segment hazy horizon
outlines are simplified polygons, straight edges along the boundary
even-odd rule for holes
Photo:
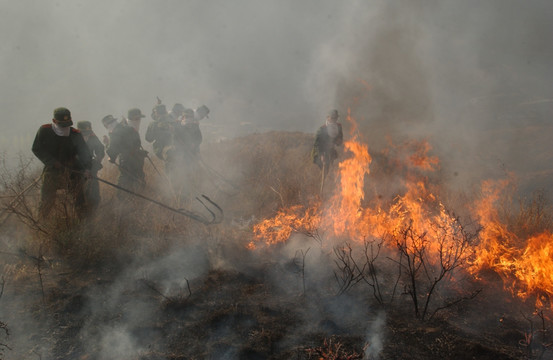
[[[141,127],[145,128],[157,96],[170,108],[176,101],[193,108],[205,103],[211,110],[210,118],[201,123],[207,142],[226,137],[273,130],[314,133],[330,108],[337,108],[344,118],[350,108],[371,150],[383,146],[388,138],[396,140],[428,138],[441,160],[466,181],[500,172],[500,166],[527,174],[550,172],[549,139],[553,131],[548,122],[553,106],[553,84],[550,76],[553,53],[551,42],[553,3],[545,0],[435,1],[303,1],[164,1],[128,0],[17,2],[2,0],[2,91],[0,105],[10,120],[4,119],[3,146],[14,147],[13,141],[30,153],[30,143],[39,125],[50,122],[53,108],[64,105],[71,110],[75,121],[88,120],[99,135],[106,134],[99,120],[108,113],[120,118],[129,108],[138,107],[147,115]]]

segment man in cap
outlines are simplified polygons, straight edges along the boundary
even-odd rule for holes
[[[324,177],[327,174],[332,163],[338,156],[336,149],[336,146],[342,145],[343,139],[342,125],[338,121],[339,116],[337,110],[333,109],[328,114],[325,124],[320,127],[317,132],[311,154],[313,162],[319,166],[324,172]]]
[[[199,127],[199,121],[195,116],[194,110],[190,109],[184,109],[182,119],[179,125],[175,130],[175,144],[179,147],[179,151],[189,158],[199,154],[200,146],[203,140],[203,136]]]
[[[167,113],[165,105],[161,104],[157,104],[153,109],[152,116],[153,121],[148,126],[145,136],[146,141],[152,144],[154,152],[159,159],[166,160],[167,158],[167,153],[173,150],[173,134],[175,126],[175,122],[169,114]]]
[[[166,161],[166,170],[173,186],[174,191],[179,195],[183,195],[184,185],[185,183],[193,188],[198,187],[200,182],[197,178],[199,171],[199,157],[200,145],[203,139],[201,131],[199,127],[199,121],[195,116],[195,111],[186,107],[182,113],[181,121],[175,124],[174,135],[173,150]]]
[[[133,108],[128,110],[127,117],[127,125],[133,128],[138,132],[139,132],[140,128],[141,120],[146,116],[142,114],[140,109],[136,108]]]
[[[178,122],[180,121],[183,115],[185,108],[182,104],[179,103],[175,103],[170,113],[169,114],[173,120],[173,121]]]
[[[109,145],[106,151],[110,162],[118,165],[120,171],[120,175],[118,179],[118,185],[126,189],[134,191],[139,190],[141,186],[145,183],[145,175],[143,170],[146,153],[142,148],[139,134],[133,127],[120,123],[111,115],[107,115],[102,120],[104,127],[108,130],[109,136]],[[119,157],[119,164],[115,163]]]
[[[92,164],[90,172],[92,176],[85,184],[85,196],[90,210],[95,210],[99,204],[100,200],[99,183],[97,179],[95,179],[99,170],[102,169],[102,161],[105,155],[105,147],[92,130],[90,121],[77,121],[77,127],[81,133],[89,149],[92,156]]]
[[[79,130],[74,129],[70,111],[64,107],[54,109],[52,122],[41,126],[38,130],[32,146],[32,152],[44,165],[42,177],[41,199],[39,209],[39,215],[43,218],[48,216],[55,202],[57,189],[64,189],[73,197],[78,217],[84,216],[86,212],[86,202],[84,192],[84,180],[89,177],[92,164],[92,156]]]
[[[209,115],[210,110],[206,105],[202,105],[195,110],[195,114],[194,116],[197,121],[199,121],[205,118],[208,118],[208,113]]]

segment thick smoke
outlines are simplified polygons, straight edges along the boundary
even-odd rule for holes
[[[90,120],[99,136],[105,133],[99,120],[108,113],[120,118],[129,108],[138,107],[148,115],[158,95],[169,107],[178,101],[190,108],[205,104],[211,109],[210,117],[201,124],[207,142],[220,138],[271,130],[314,132],[330,108],[338,108],[343,119],[349,108],[371,150],[385,147],[388,137],[398,143],[411,138],[428,139],[441,159],[446,177],[453,185],[468,186],[488,176],[503,176],[504,170],[517,172],[528,191],[551,181],[550,120],[553,101],[552,65],[553,3],[548,0],[478,0],[310,1],[183,1],[113,0],[83,1],[63,0],[40,2],[2,0],[0,35],[2,41],[0,106],[4,114],[1,147],[13,147],[9,139],[20,135],[32,137],[39,125],[50,121],[54,107],[68,106],[75,120]],[[126,314],[131,320],[109,329],[97,328],[105,312],[116,313],[118,296],[146,274],[161,284],[164,296],[183,285],[183,277],[192,279],[205,275],[207,259],[194,257],[197,249],[190,249],[185,258],[168,258],[146,265],[107,288],[102,299],[88,293],[90,318],[82,333],[107,357],[117,358],[142,349],[127,328],[150,315],[139,302],[127,305]],[[319,255],[313,247],[305,257],[305,279],[291,271],[295,287],[280,289],[283,295],[296,295],[303,290],[304,280],[310,290],[332,275],[320,269]],[[366,332],[372,356],[378,354],[382,346],[383,315]],[[288,247],[283,262],[297,258],[307,247]],[[334,322],[342,316],[339,308],[329,304],[325,311]],[[167,275],[168,270],[183,264],[191,265]],[[321,315],[315,311],[305,315],[310,320]],[[29,143],[15,150],[31,151]],[[275,284],[282,278],[282,273],[275,273]],[[212,263],[227,263],[222,259],[211,259]]]
[[[330,108],[338,108],[343,116],[350,107],[372,149],[383,146],[388,135],[400,143],[401,138],[428,138],[459,185],[487,176],[500,175],[503,169],[533,174],[540,185],[548,178],[550,157],[543,156],[551,131],[547,121],[552,109],[551,67],[553,52],[550,40],[553,7],[548,0],[468,2],[424,0],[408,1],[300,2],[259,2],[243,0],[237,2],[167,1],[107,1],[91,2],[62,0],[54,2],[28,3],[4,2],[0,27],[3,47],[0,103],[6,118],[2,145],[13,147],[13,137],[24,135],[31,138],[37,126],[50,120],[53,107],[68,106],[77,120],[91,120],[98,133],[104,133],[99,120],[108,113],[119,117],[137,105],[148,115],[157,95],[170,106],[177,101],[191,108],[205,103],[212,109],[211,118],[202,124],[208,140],[256,131],[279,130],[314,132]]]

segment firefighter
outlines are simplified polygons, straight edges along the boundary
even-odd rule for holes
[[[83,137],[79,130],[72,127],[73,123],[70,111],[64,107],[54,109],[52,122],[41,126],[38,130],[32,146],[32,152],[44,165],[42,176],[41,198],[39,208],[39,214],[42,219],[48,216],[55,202],[57,189],[64,189],[73,199],[77,215],[81,218],[87,213],[86,201],[84,191],[84,181],[89,178],[92,165],[92,157]]]
[[[328,172],[330,167],[338,155],[336,147],[342,145],[343,139],[342,125],[338,121],[339,115],[337,110],[333,109],[328,114],[325,124],[320,127],[317,132],[311,154],[313,162],[321,169],[324,171],[324,177]]]
[[[133,108],[128,110],[127,115],[127,119],[126,124],[131,127],[135,129],[138,134],[140,130],[141,119],[146,117],[142,114],[140,109],[136,108]]]
[[[100,200],[99,183],[96,178],[99,170],[102,169],[102,161],[105,155],[105,147],[92,130],[92,124],[88,121],[77,121],[77,127],[81,133],[89,149],[92,156],[91,178],[86,181],[85,188],[85,197],[90,210],[94,210],[98,207]]]
[[[171,110],[169,114],[171,117],[173,121],[177,122],[181,121],[185,108],[182,104],[178,103],[175,103]]]
[[[128,190],[135,191],[140,190],[145,183],[144,162],[147,152],[142,149],[140,136],[134,127],[120,123],[111,115],[107,115],[102,119],[102,123],[109,133],[109,145],[106,151],[110,162],[117,165],[120,171],[118,182],[119,186]],[[136,119],[130,120],[133,116],[129,116],[129,121],[136,121]],[[120,191],[119,196],[123,194]],[[116,162],[119,158],[119,163]]]
[[[153,109],[152,114],[153,121],[148,126],[145,136],[145,140],[152,144],[155,155],[166,162],[168,155],[168,151],[171,151],[173,143],[173,135],[175,123],[167,111],[165,105],[161,104],[157,104]]]

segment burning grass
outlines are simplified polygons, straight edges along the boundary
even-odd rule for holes
[[[232,357],[236,358],[305,359],[387,358],[444,359],[451,355],[484,358],[520,358],[520,349],[535,355],[549,344],[551,280],[551,212],[542,195],[513,207],[508,180],[484,182],[481,193],[455,208],[447,201],[439,173],[440,163],[428,142],[411,142],[374,152],[353,133],[340,154],[340,164],[331,173],[320,193],[320,174],[308,157],[313,137],[307,134],[270,132],[213,144],[203,152],[206,176],[200,188],[224,209],[226,217],[222,224],[207,226],[132,197],[122,207],[113,188],[102,187],[102,203],[97,213],[85,222],[76,221],[69,207],[61,206],[48,222],[35,221],[36,198],[29,193],[11,212],[10,226],[20,230],[17,246],[23,246],[26,256],[19,269],[29,274],[21,279],[36,285],[43,312],[62,314],[52,324],[40,324],[58,358],[83,358],[116,350],[136,359]],[[497,309],[518,312],[508,345],[453,330],[445,320],[475,316],[513,319]],[[178,207],[161,176],[148,169],[145,195]],[[16,193],[27,186],[32,176],[24,174],[4,180],[3,188]],[[491,300],[474,298],[481,290],[490,294],[490,272],[499,277],[508,292],[494,292]],[[115,183],[116,169],[107,167],[98,175]],[[132,347],[120,348],[111,339],[125,340]],[[487,336],[500,331],[486,323]],[[56,283],[57,275],[66,273],[63,286]],[[380,312],[387,312],[386,321],[377,321]],[[53,331],[58,326],[68,326],[66,331]],[[25,336],[16,329],[11,336]],[[483,312],[484,304],[494,311]],[[99,310],[90,304],[104,304]]]

